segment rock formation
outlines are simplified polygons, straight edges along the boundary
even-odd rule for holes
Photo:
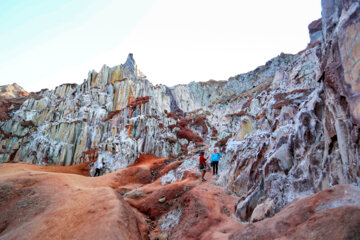
[[[140,156],[150,154],[167,159],[166,171],[158,168],[143,172],[142,184],[158,180],[156,190],[146,187],[141,192],[130,189],[123,191],[130,205],[151,218],[168,222],[159,228],[177,239],[192,227],[178,227],[179,217],[187,211],[184,207],[200,203],[184,199],[174,206],[149,208],[149,203],[157,205],[175,196],[171,189],[176,185],[180,188],[187,187],[179,183],[196,176],[196,150],[205,149],[208,155],[216,146],[224,156],[219,167],[220,175],[211,182],[236,196],[235,217],[244,222],[262,222],[276,214],[299,198],[303,198],[341,184],[360,185],[359,136],[360,112],[358,108],[359,102],[360,60],[360,3],[355,0],[332,1],[322,0],[322,18],[309,24],[310,43],[306,49],[294,55],[283,53],[250,72],[234,76],[225,81],[192,82],[188,84],[171,87],[151,84],[139,70],[131,53],[124,64],[110,68],[104,65],[99,72],[91,71],[82,84],[64,84],[50,91],[46,89],[25,98],[16,104],[8,100],[0,105],[0,109],[5,109],[0,118],[0,162],[25,162],[43,165],[52,164],[69,166],[93,160],[104,161],[106,172],[123,171],[131,174]],[[248,236],[249,227],[232,235],[234,239]],[[321,214],[315,219],[322,219],[325,215],[316,211],[310,214]],[[261,223],[255,223],[255,228],[265,230]],[[287,227],[283,234],[275,237],[288,237]],[[339,217],[352,216],[349,209],[343,209],[350,212]],[[308,224],[306,216],[300,224]],[[330,215],[339,216],[335,210]],[[94,174],[93,164],[89,173]],[[191,192],[196,199],[197,193]]]
[[[0,239],[142,239],[146,232],[147,224],[141,215],[135,211],[109,187],[101,182],[86,181],[90,179],[76,174],[82,172],[73,168],[57,167],[50,169],[45,169],[40,166],[33,166],[24,164],[9,166],[3,163],[0,167]]]
[[[0,165],[0,235],[0,239],[135,239],[308,239],[357,239],[360,235],[358,227],[360,223],[360,188],[347,185],[339,185],[302,199],[295,201],[273,217],[251,224],[242,224],[233,218],[236,197],[220,188],[216,188],[210,183],[201,183],[198,178],[199,172],[187,171],[186,176],[174,182],[163,182],[164,177],[179,166],[190,161],[186,160],[175,161],[164,158],[158,159],[148,155],[142,155],[132,166],[95,178],[88,178],[89,170],[88,163],[70,166],[43,166],[20,163]]]
[[[23,96],[27,96],[30,94],[27,92],[20,86],[16,83],[14,83],[10,85],[6,85],[0,86],[0,98],[5,98],[5,99],[23,97]]]
[[[359,239],[360,235],[360,231],[357,230],[360,223],[360,219],[359,215],[360,211],[360,195],[359,188],[347,185],[338,185],[331,188],[306,198],[296,201],[285,208],[278,214],[271,218],[254,224],[248,225],[238,230],[231,235],[228,239],[307,239],[311,240],[326,239]]]
[[[308,26],[310,38],[310,45],[320,41],[322,41],[322,20],[321,18],[319,19],[314,21]]]

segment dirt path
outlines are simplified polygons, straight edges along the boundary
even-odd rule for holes
[[[14,172],[23,171],[36,171],[47,172],[66,173],[75,174],[85,176],[90,176],[89,172],[90,168],[86,165],[94,161],[88,161],[90,162],[85,162],[77,165],[69,166],[47,165],[48,166],[41,165],[37,165],[26,163],[6,163],[0,164],[0,175],[2,175],[13,174]]]

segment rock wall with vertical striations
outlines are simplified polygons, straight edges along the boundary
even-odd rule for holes
[[[264,209],[273,214],[298,198],[312,194],[338,184],[360,184],[359,137],[360,112],[359,108],[360,34],[360,3],[356,1],[344,1],[322,0],[322,19],[312,22],[309,27],[311,41],[306,49],[294,55],[283,53],[250,72],[234,76],[225,81],[192,82],[188,84],[171,87],[151,84],[139,70],[131,53],[124,64],[110,68],[104,65],[99,72],[91,71],[83,84],[64,84],[52,90],[43,90],[35,95],[31,95],[22,103],[16,106],[9,102],[0,105],[7,111],[0,123],[0,162],[29,162],[39,164],[55,163],[61,165],[69,165],[83,162],[94,156],[105,161],[108,172],[123,168],[133,163],[142,154],[154,154],[159,157],[186,157],[200,148],[207,148],[207,155],[216,147],[224,154],[220,166],[220,175],[215,184],[226,188],[239,197],[235,214],[243,221],[250,221]]]

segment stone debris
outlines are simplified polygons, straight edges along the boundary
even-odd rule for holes
[[[158,202],[160,203],[164,203],[166,201],[166,197],[163,197],[159,199]]]

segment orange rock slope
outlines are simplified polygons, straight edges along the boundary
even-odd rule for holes
[[[0,169],[0,239],[141,239],[146,229],[146,224],[142,216],[133,210],[115,191],[103,183],[102,179],[91,178],[74,174],[79,172],[63,168],[47,168],[25,164],[1,164]]]
[[[340,185],[303,199],[297,200],[273,217],[251,224],[242,224],[234,218],[234,208],[237,198],[211,184],[211,173],[207,174],[208,182],[200,182],[199,172],[185,171],[183,179],[163,185],[160,178],[170,171],[178,168],[184,160],[158,158],[148,155],[142,155],[134,165],[100,177],[93,178],[89,177],[87,164],[66,167],[58,166],[40,166],[22,163],[0,164],[0,239],[358,239],[360,235],[360,192],[358,188],[346,185]]]
[[[160,239],[171,234],[171,239],[221,239],[242,226],[232,218],[234,204],[236,199],[208,183],[202,183],[195,173],[187,173],[184,180],[165,185],[161,184],[160,177],[178,166],[182,162],[165,159],[157,159],[151,156],[142,156],[134,165],[107,175],[94,178],[88,177],[86,164],[67,167],[57,166],[40,166],[21,163],[0,165],[0,239]],[[168,213],[181,206],[183,207],[183,212],[180,218],[179,227],[162,229],[158,221]],[[163,197],[163,202],[159,201]]]

